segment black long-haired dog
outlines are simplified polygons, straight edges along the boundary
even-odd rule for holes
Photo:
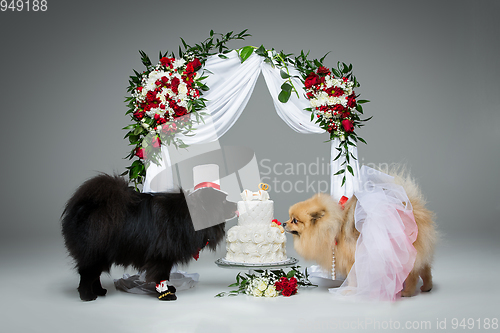
[[[109,272],[112,265],[131,266],[141,271],[146,271],[146,280],[158,284],[169,279],[173,264],[187,263],[204,247],[214,250],[224,237],[225,220],[235,217],[236,204],[226,201],[226,194],[211,188],[203,188],[189,195],[190,204],[195,202],[197,214],[202,214],[205,219],[215,222],[211,227],[195,231],[183,191],[168,193],[139,193],[128,186],[127,182],[120,177],[102,174],[83,183],[69,200],[62,215],[62,232],[69,254],[73,257],[80,276],[79,293],[82,300],[89,301],[106,294],[106,290],[101,287],[100,276],[102,272]],[[159,300],[176,300],[174,287],[169,285],[168,290],[160,290]]]

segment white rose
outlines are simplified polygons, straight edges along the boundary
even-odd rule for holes
[[[187,95],[188,90],[186,84],[182,83],[180,83],[178,88],[179,94],[180,95],[184,97]]]
[[[261,297],[262,295],[262,291],[258,290],[260,289],[255,288],[253,291],[253,296],[256,297]]]
[[[267,282],[263,280],[261,280],[256,288],[262,292],[264,292],[266,290],[267,286]]]
[[[272,285],[268,287],[264,294],[265,297],[275,297],[277,296],[277,292],[274,285]]]

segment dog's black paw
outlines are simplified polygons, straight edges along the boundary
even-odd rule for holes
[[[172,301],[177,300],[177,296],[175,295],[176,289],[176,288],[172,286],[168,286],[168,290],[164,292],[161,293],[158,297],[159,300],[166,301]]]
[[[92,291],[83,289],[82,288],[78,288],[79,293],[81,301],[92,301],[96,299],[98,295],[94,294]]]
[[[102,288],[101,284],[99,280],[96,280],[92,285],[92,293],[98,296],[105,296],[107,292],[107,290],[103,288]]]
[[[98,296],[105,296],[107,292],[107,290],[101,287],[97,289],[93,288],[93,293]]]

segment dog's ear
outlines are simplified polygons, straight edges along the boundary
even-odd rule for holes
[[[325,210],[323,209],[321,210],[319,210],[311,212],[309,214],[311,218],[311,222],[314,224],[321,218],[325,215]]]

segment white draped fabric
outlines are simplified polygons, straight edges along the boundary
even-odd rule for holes
[[[299,96],[293,93],[288,103],[281,103],[278,99],[278,95],[284,82],[280,75],[280,70],[264,62],[262,57],[253,54],[242,64],[237,51],[232,51],[226,55],[229,59],[223,59],[216,55],[208,58],[203,69],[210,75],[205,82],[211,89],[202,96],[208,100],[206,111],[210,116],[204,118],[205,123],[195,124],[195,136],[187,136],[179,135],[179,138],[189,145],[193,145],[212,142],[216,141],[230,129],[240,116],[252,93],[259,75],[262,72],[268,88],[273,99],[275,108],[279,116],[295,131],[301,133],[325,133],[320,127],[310,121],[311,114],[303,109],[309,106],[309,101],[305,98],[302,83],[297,77],[292,79]],[[151,164],[147,169],[143,192],[155,192],[168,190],[174,187],[173,174],[171,168],[172,164],[167,147],[162,147],[162,158],[159,165]],[[344,195],[350,197],[354,193],[359,166],[357,161],[351,161],[355,175],[354,177],[348,173],[345,186],[341,186],[342,175],[333,176],[334,173],[341,169],[341,165],[346,159],[340,158],[336,161],[332,162],[330,167],[331,177],[331,195],[337,200]],[[338,152],[335,148],[339,146],[339,140],[334,140],[331,144],[331,160],[337,156]],[[350,151],[357,158],[357,147],[350,147]],[[290,75],[298,75],[298,71],[290,66]]]
[[[379,301],[394,301],[403,287],[403,283],[412,269],[416,258],[416,250],[413,245],[417,237],[418,231],[411,204],[403,187],[394,183],[394,178],[376,170],[363,166],[360,175],[360,189],[354,193],[358,201],[355,210],[355,227],[360,233],[356,246],[355,262],[345,281],[340,288],[329,291],[343,298]]]

